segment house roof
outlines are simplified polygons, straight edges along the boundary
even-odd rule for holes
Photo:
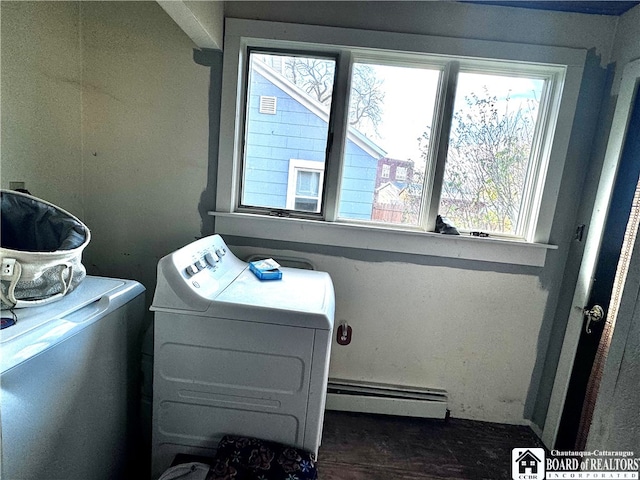
[[[375,192],[376,194],[376,202],[386,204],[399,204],[399,205],[404,203],[400,194],[405,190],[393,182],[386,182],[378,187]]]
[[[325,122],[329,122],[329,111],[325,105],[310,96],[296,85],[274,70],[263,62],[257,61],[253,63],[253,67],[257,72],[268,80]],[[379,159],[385,156],[387,152],[377,145],[356,129],[350,126],[347,133],[347,138],[375,159]]]
[[[521,454],[517,459],[516,461],[519,462],[526,457],[527,458],[532,458],[536,460],[538,462],[542,461],[536,457],[530,450],[527,450]]]

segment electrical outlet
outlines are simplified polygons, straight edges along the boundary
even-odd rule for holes
[[[4,278],[4,276],[10,277],[13,276],[16,259],[12,259],[8,258],[10,259],[4,259],[2,260],[1,269],[1,274]]]

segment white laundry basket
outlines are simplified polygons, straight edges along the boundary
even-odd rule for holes
[[[28,194],[0,189],[1,218],[0,275],[0,301],[2,308],[19,308],[46,304],[60,299],[73,290],[86,276],[86,270],[81,260],[82,252],[90,240],[90,231],[78,218],[57,206]]]

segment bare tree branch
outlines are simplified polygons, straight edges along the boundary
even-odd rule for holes
[[[455,112],[454,116],[442,189],[441,214],[446,216],[460,228],[510,233],[515,229],[519,218],[533,135],[538,102],[533,98],[513,109],[513,100],[508,97],[502,100],[490,95],[485,87],[480,95],[473,93],[465,99],[466,107]],[[422,157],[426,159],[430,132],[426,131],[421,140]]]
[[[352,79],[349,118],[349,124],[357,128],[370,124],[376,132],[383,115],[382,107],[384,100],[384,93],[382,89],[382,81],[376,77],[374,69],[370,65],[355,64]],[[334,74],[334,63],[328,60],[302,57],[284,57],[285,70],[285,76],[291,81],[311,96],[326,105],[330,105],[333,88]]]

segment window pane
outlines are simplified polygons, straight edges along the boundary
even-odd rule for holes
[[[310,171],[298,170],[297,174],[296,195],[301,195],[317,197],[318,195],[320,184],[320,172],[314,172]]]
[[[296,198],[295,205],[295,209],[303,211],[313,212],[317,211],[318,204],[318,200],[305,198]]]
[[[349,130],[345,151],[339,209],[339,217],[345,219],[355,219],[407,225],[418,225],[419,219],[428,146],[428,132],[431,126],[440,73],[440,69],[384,65],[368,63],[354,63],[351,84],[349,112]]]
[[[289,175],[294,159],[304,159],[317,165],[318,171],[323,171],[327,145],[329,110],[333,89],[335,63],[333,59],[265,53],[250,52],[244,149],[243,177],[241,202],[243,206],[250,206],[319,212],[318,196],[321,189],[319,173],[298,171],[296,176]],[[286,198],[298,190],[304,195],[316,197],[312,208],[306,203],[289,198],[289,207]],[[297,181],[296,185],[288,184]]]
[[[530,167],[530,157],[544,80],[474,73],[460,73],[458,82],[439,212],[450,220],[457,228],[517,235],[527,174]]]

